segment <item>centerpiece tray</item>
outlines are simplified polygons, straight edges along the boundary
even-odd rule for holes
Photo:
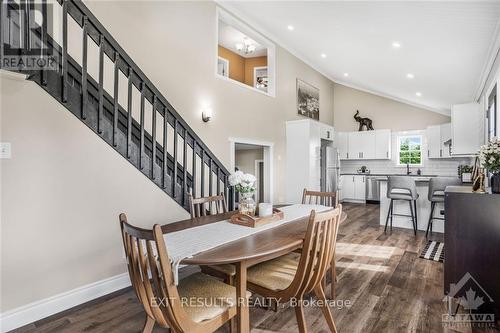
[[[230,221],[231,223],[243,226],[254,228],[273,222],[275,222],[284,219],[284,213],[276,208],[273,208],[273,214],[268,216],[263,217],[255,216],[251,216],[247,214],[237,213],[231,216]]]

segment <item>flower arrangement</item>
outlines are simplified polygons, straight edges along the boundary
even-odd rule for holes
[[[489,171],[493,173],[500,173],[500,140],[496,138],[492,138],[490,142],[486,145],[481,146],[479,153],[479,158],[481,165]]]
[[[241,171],[236,171],[235,173],[229,176],[229,185],[234,186],[236,191],[243,194],[246,193],[252,193],[256,191],[255,184],[256,180],[255,176],[250,174],[246,174]]]

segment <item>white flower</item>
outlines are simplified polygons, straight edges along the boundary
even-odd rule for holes
[[[244,173],[240,171],[236,171],[234,174],[230,175],[228,180],[230,185],[231,186],[235,186],[241,183],[244,175]]]

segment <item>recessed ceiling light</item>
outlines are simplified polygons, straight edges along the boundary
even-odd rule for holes
[[[422,95],[422,93],[420,92],[416,92],[416,96],[421,97]]]
[[[294,30],[294,26],[292,25],[288,25],[287,28],[288,30],[293,31]]]
[[[409,79],[413,79],[415,77],[414,74],[410,73],[409,73],[405,76]]]
[[[349,75],[349,73],[344,73],[343,75],[346,77],[350,76]]]
[[[401,46],[400,42],[396,41],[393,41],[392,43],[392,47],[396,49],[400,48]]]
[[[321,56],[322,58],[326,58],[328,56],[324,53],[322,53]]]

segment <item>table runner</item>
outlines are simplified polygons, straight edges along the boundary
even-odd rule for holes
[[[332,208],[321,205],[313,205],[297,204],[280,208],[284,215],[282,220],[270,223],[256,228],[252,228],[233,224],[226,220],[205,225],[165,234],[164,238],[169,256],[172,263],[172,268],[176,285],[178,283],[178,271],[180,267],[180,262],[185,259],[190,258],[197,254],[231,242],[284,224],[310,215],[311,210],[316,210],[318,213]]]

